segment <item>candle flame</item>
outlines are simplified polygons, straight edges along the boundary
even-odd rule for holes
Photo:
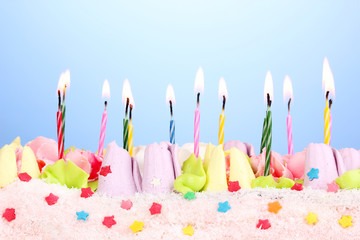
[[[169,103],[171,101],[174,106],[175,104],[175,95],[173,87],[171,84],[169,84],[166,91],[166,103]]]
[[[322,83],[325,94],[325,96],[328,91],[332,96],[334,99],[335,97],[335,87],[333,74],[328,61],[327,57],[324,58],[323,66]]]
[[[218,95],[220,100],[223,100],[223,97],[228,98],[228,93],[226,83],[223,77],[221,77],[219,81],[219,86]]]
[[[126,104],[127,99],[129,98],[130,101],[130,95],[132,94],[131,91],[130,83],[129,83],[128,79],[125,79],[123,84],[122,95],[122,103],[125,104]]]
[[[61,94],[63,94],[64,88],[70,87],[70,70],[66,70],[66,71],[61,73],[58,81],[58,85],[57,90],[60,91]]]
[[[196,74],[194,89],[195,94],[199,93],[203,93],[204,91],[204,73],[202,67],[199,67],[199,68]]]
[[[288,99],[294,100],[293,99],[293,89],[291,80],[289,76],[287,74],[284,80],[283,87],[283,95],[284,101],[288,101]]]
[[[110,87],[108,79],[105,79],[103,84],[102,91],[102,98],[105,98],[109,99],[110,97]]]
[[[130,106],[134,109],[135,108],[135,104],[132,92],[130,89],[129,102]]]
[[[273,83],[272,76],[270,71],[268,71],[266,75],[264,89],[264,100],[266,104],[267,100],[267,94],[269,94],[271,102],[272,100],[273,102]]]

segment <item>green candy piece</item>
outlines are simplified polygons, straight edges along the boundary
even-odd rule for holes
[[[278,178],[278,182],[277,183],[271,175],[268,176],[262,176],[255,178],[257,179],[252,180],[251,187],[254,188],[280,188],[278,189],[285,188],[290,188],[296,183],[291,179],[283,177]]]
[[[67,161],[67,163],[62,159],[57,161],[52,165],[48,165],[44,170],[41,176],[47,183],[51,183],[65,185],[69,188],[85,188],[89,185],[87,184],[88,180],[89,174],[88,174],[71,161]]]
[[[181,175],[175,180],[174,185],[175,190],[185,195],[185,194],[189,192],[200,191],[204,186],[206,182],[206,175],[204,170],[202,161],[200,157],[196,158],[194,154],[190,154],[192,155],[183,163],[182,171],[182,175]]]
[[[184,196],[185,199],[191,200],[196,198],[195,193],[193,192],[187,192]]]
[[[69,148],[65,150],[63,155],[65,156],[66,154],[70,152],[70,148],[73,152],[74,150],[75,152],[76,148],[75,146],[73,146],[69,147]]]
[[[335,179],[336,184],[342,189],[356,189],[354,188],[360,189],[360,169],[356,169],[346,172],[339,177]]]

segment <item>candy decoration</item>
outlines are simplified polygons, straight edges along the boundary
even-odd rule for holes
[[[268,219],[263,219],[265,220],[259,219],[257,224],[256,227],[257,228],[261,228],[259,229],[265,230],[271,227],[271,225]]]
[[[4,218],[9,222],[10,222],[16,219],[15,209],[13,208],[6,208],[2,216]]]
[[[312,179],[317,179],[319,178],[318,173],[319,173],[319,169],[315,168],[311,168],[311,170],[307,173],[307,177],[308,176],[310,181],[314,180]]]
[[[102,224],[109,228],[110,228],[117,223],[114,219],[114,215],[110,216],[108,216],[104,217]]]
[[[317,215],[317,214],[310,212],[305,219],[306,219],[308,224],[310,225],[312,224],[316,224],[318,222]]]
[[[278,201],[274,201],[276,202],[268,203],[268,211],[273,213],[277,214],[282,207]]]
[[[346,228],[352,226],[352,217],[350,216],[343,215],[339,221],[338,221],[340,225],[344,228]]]
[[[224,201],[226,202],[221,202],[217,203],[219,204],[218,212],[222,212],[225,213],[229,210],[231,209],[231,208],[228,201]]]
[[[185,235],[192,236],[194,234],[194,230],[192,226],[190,225],[186,226],[188,227],[183,228],[183,234]]]
[[[49,206],[56,204],[59,198],[59,197],[51,193],[46,197],[45,196],[45,200]]]
[[[110,173],[112,173],[110,166],[103,166],[101,169],[99,174],[103,176],[106,176]]]
[[[126,200],[122,200],[121,207],[122,209],[129,210],[132,208],[133,204],[131,200],[129,198],[128,200],[124,201]]]
[[[154,202],[153,203],[149,210],[151,214],[151,215],[160,214],[161,212],[162,205]]]
[[[336,181],[331,182],[333,183],[327,184],[327,192],[331,192],[336,193],[339,189],[340,187],[334,182]]]
[[[89,216],[89,214],[83,211],[79,212],[76,212],[77,218],[77,220],[81,220],[86,221],[88,216]]]
[[[135,221],[134,222],[130,227],[130,229],[134,232],[132,233],[136,233],[143,230],[144,224],[143,222]]]
[[[80,197],[84,198],[88,198],[92,196],[94,193],[91,189],[91,187],[87,187],[89,188],[81,188],[81,193]]]
[[[184,196],[185,199],[191,200],[196,198],[195,193],[193,192],[187,192]]]
[[[28,173],[24,172],[25,173],[20,173],[18,176],[21,181],[25,182],[29,182],[32,178]]]
[[[241,188],[238,181],[229,181],[228,191],[231,192],[235,192],[241,189]]]
[[[295,183],[291,188],[291,190],[302,191],[303,189],[303,185],[299,183]]]

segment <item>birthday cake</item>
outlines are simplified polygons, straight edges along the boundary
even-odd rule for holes
[[[171,239],[186,239],[191,237],[195,239],[291,239],[355,239],[359,237],[360,195],[357,189],[360,185],[360,152],[350,148],[338,150],[332,148],[328,145],[311,143],[304,151],[289,155],[282,156],[275,152],[271,152],[270,175],[264,177],[265,153],[256,156],[252,145],[238,141],[229,141],[222,145],[215,146],[211,144],[200,143],[198,159],[193,153],[193,144],[186,144],[181,147],[165,142],[135,147],[132,157],[114,141],[108,144],[103,158],[93,153],[71,147],[64,152],[64,159],[58,160],[57,141],[43,137],[39,137],[22,147],[19,137],[0,150],[0,210],[2,217],[0,223],[0,239]]]

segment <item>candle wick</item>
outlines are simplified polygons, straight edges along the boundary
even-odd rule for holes
[[[328,101],[329,93],[329,91],[327,91],[326,94],[326,101]]]
[[[271,104],[270,95],[271,94],[267,93],[267,100],[268,110],[271,106]]]
[[[288,112],[290,115],[290,108],[291,98],[289,98],[288,105]]]
[[[332,103],[332,99],[330,99],[329,102],[329,110],[331,110]]]
[[[200,98],[200,92],[198,92],[197,95],[197,105],[199,108]]]
[[[129,99],[128,97],[126,101],[125,114],[125,119],[127,117],[129,104]]]
[[[105,108],[106,110],[107,107],[107,101],[104,102]]]
[[[130,105],[129,118],[131,122],[132,116],[132,111],[133,107],[130,103]]]
[[[223,96],[223,104],[222,109],[224,112],[225,108],[226,98],[227,97]]]
[[[61,97],[60,90],[58,90],[58,104],[59,110],[61,107]]]
[[[170,110],[171,118],[173,117],[173,112],[172,101],[170,100],[169,102],[170,106]]]

